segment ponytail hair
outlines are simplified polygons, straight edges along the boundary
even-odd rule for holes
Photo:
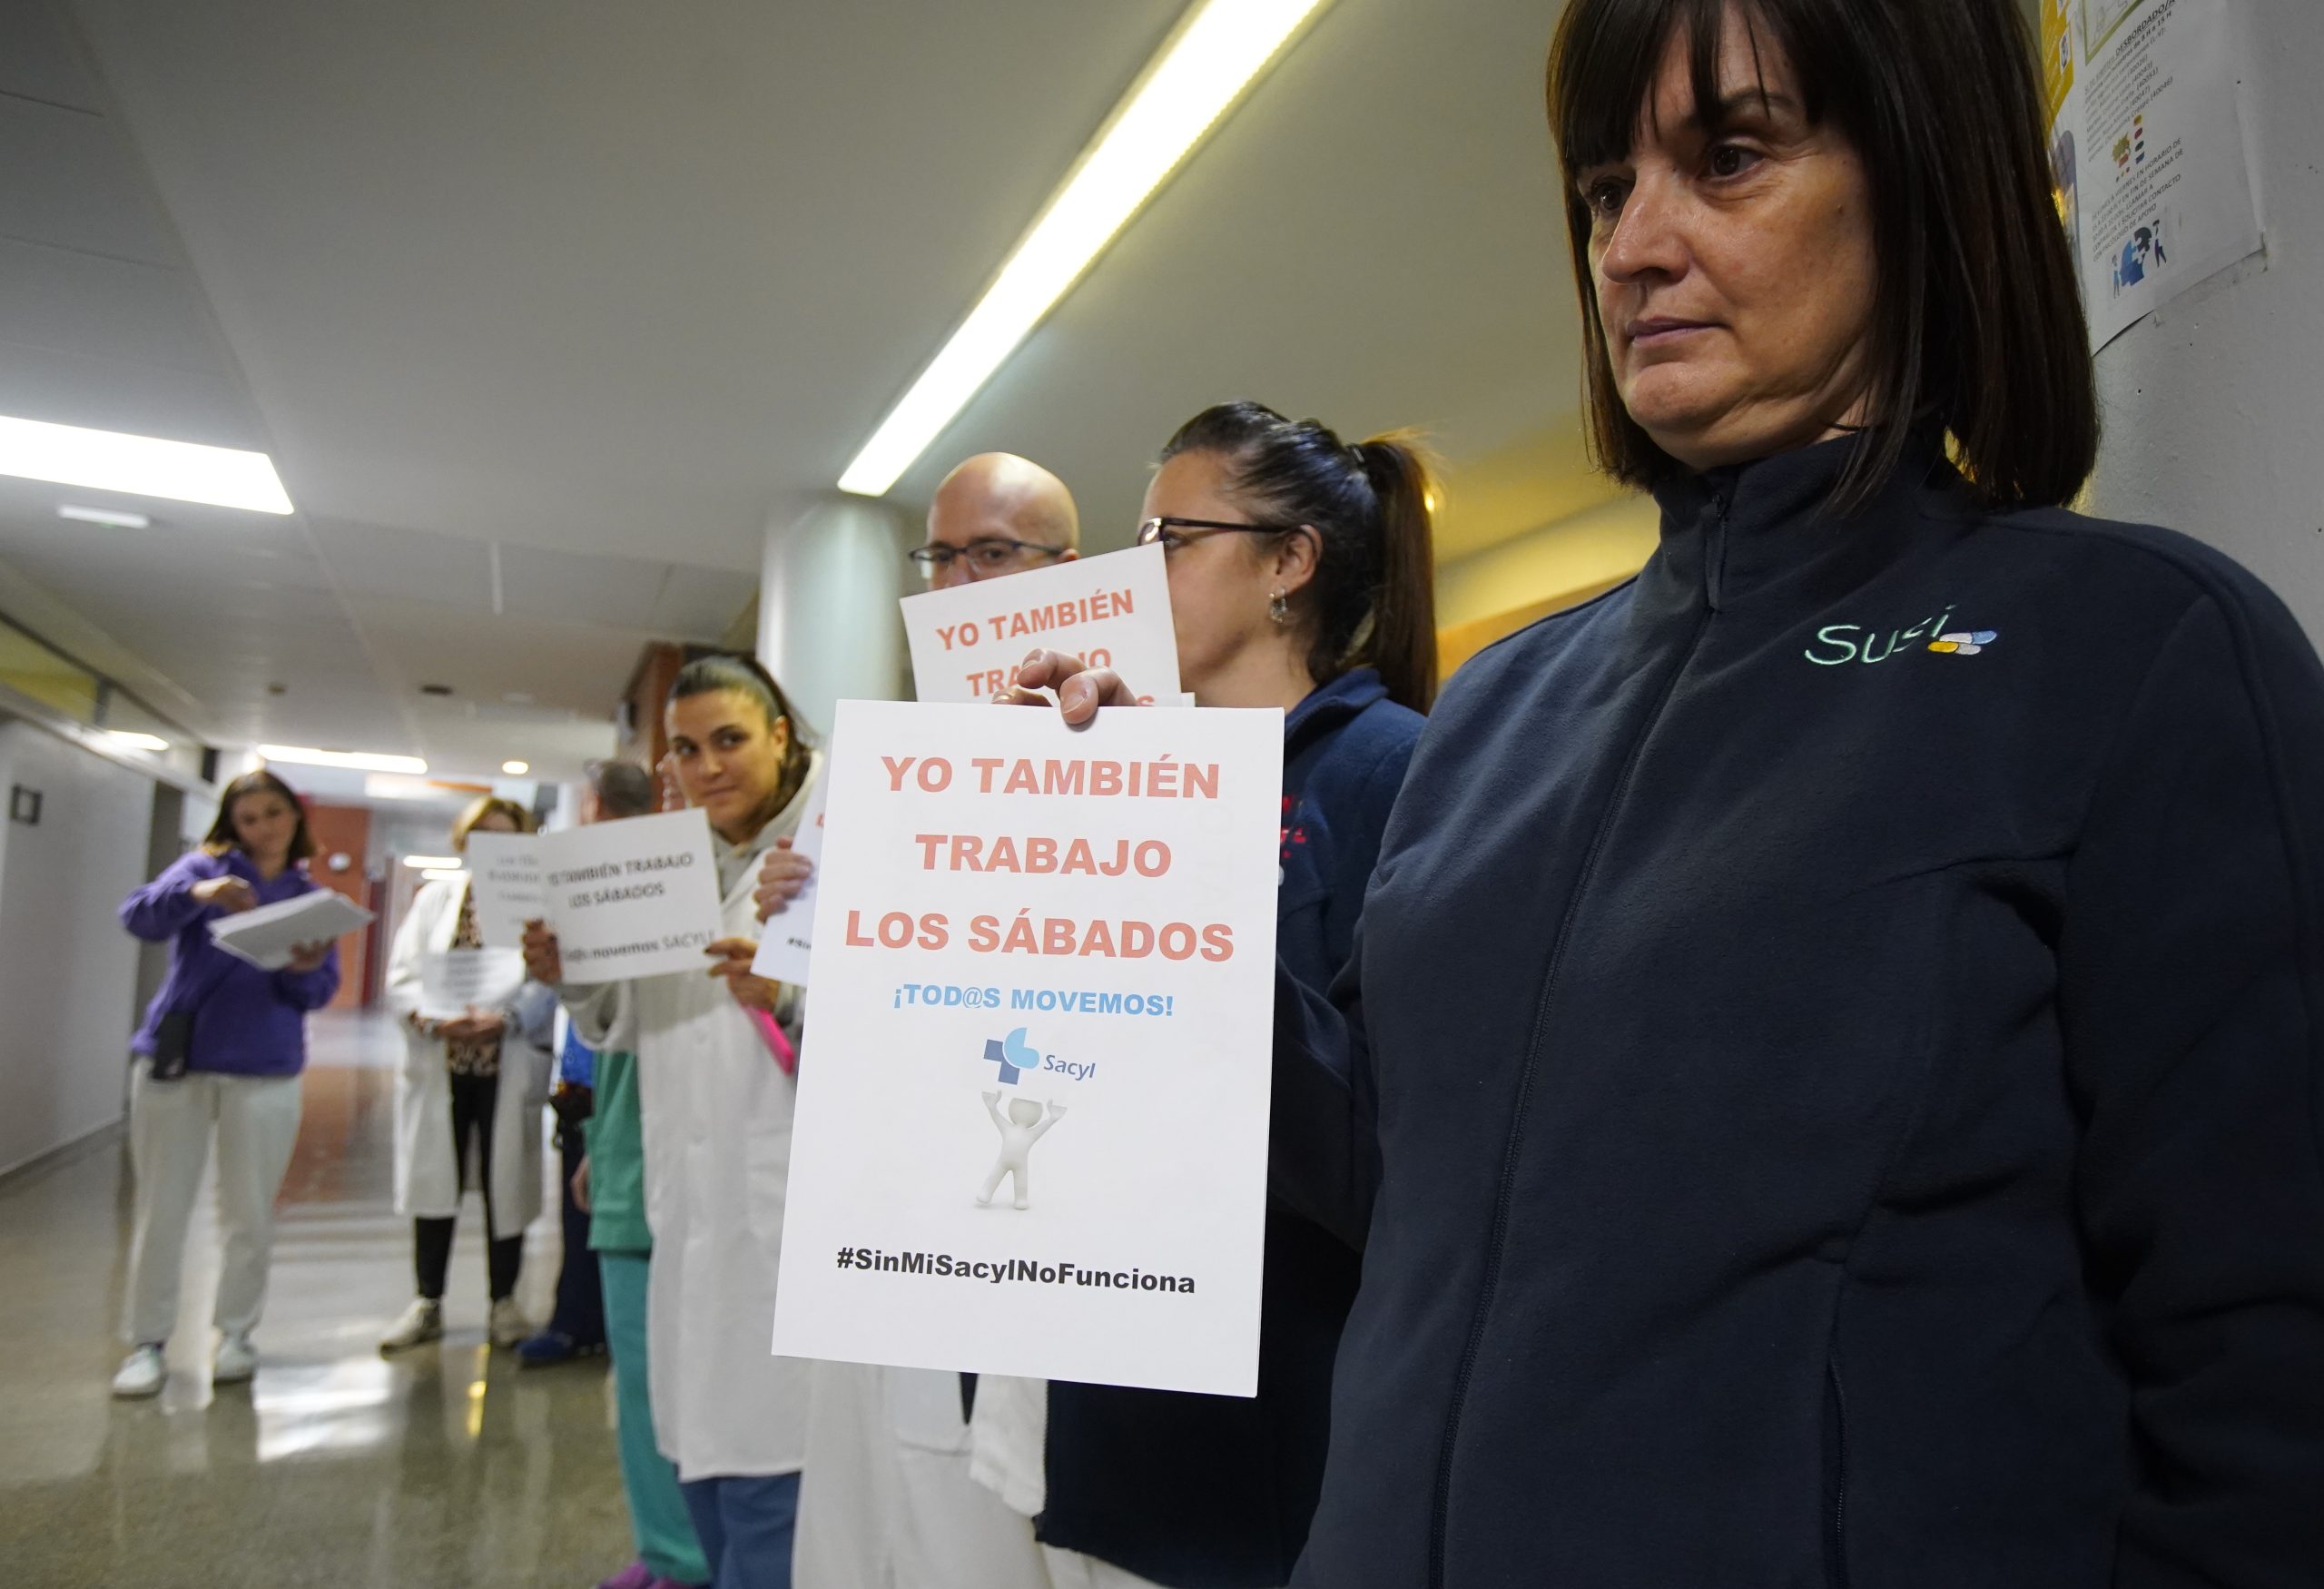
[[[1186,422],[1162,449],[1159,462],[1190,451],[1216,454],[1228,464],[1230,489],[1266,520],[1299,526],[1317,538],[1316,573],[1292,603],[1309,642],[1307,671],[1320,686],[1361,665],[1376,668],[1391,699],[1424,714],[1433,703],[1437,683],[1432,531],[1433,474],[1431,461],[1413,432],[1392,432],[1350,446],[1315,419],[1292,420],[1255,401],[1216,404]]]
[[[710,652],[686,663],[673,680],[666,702],[700,695],[733,690],[758,704],[770,728],[779,723],[788,725],[789,737],[774,794],[771,798],[770,816],[783,810],[796,795],[806,778],[812,757],[802,723],[773,675],[753,656],[744,653]]]

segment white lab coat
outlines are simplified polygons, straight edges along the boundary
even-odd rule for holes
[[[799,1584],[825,1589],[1055,1589],[1029,1513],[1019,1512],[971,1476],[970,1430],[961,1416],[959,1375],[820,1360],[811,1366],[812,1393],[805,1467],[798,1510],[793,1573]],[[981,1416],[994,1377],[980,1379],[977,1404]]]
[[[655,1240],[648,1298],[649,1382],[656,1443],[684,1479],[784,1475],[802,1470],[808,1397],[806,1364],[773,1355],[771,1340],[795,1092],[756,1026],[704,962],[704,971],[559,990],[584,1041],[595,1045],[616,1029],[630,1028],[637,1058],[647,1219]],[[755,856],[721,902],[724,935],[759,938],[753,897],[758,870]],[[753,843],[755,848],[794,832],[809,789],[822,769],[819,755],[798,794]]]
[[[422,954],[451,948],[467,882],[430,881],[418,892],[394,941],[385,988],[386,1003],[397,1017],[407,1044],[395,1096],[395,1210],[417,1218],[450,1218],[458,1214],[462,1179],[450,1129],[450,1092],[445,1041],[413,1029],[408,1017],[419,1007]],[[529,983],[507,1015],[499,1058],[499,1089],[492,1127],[490,1194],[497,1235],[518,1234],[538,1216],[542,1204],[542,1110],[550,1088],[553,1058],[544,1043],[549,1011],[545,990]]]

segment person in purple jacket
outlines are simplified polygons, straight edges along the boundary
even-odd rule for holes
[[[294,897],[315,888],[302,864],[317,852],[297,796],[276,775],[261,769],[229,783],[205,842],[124,901],[119,916],[138,938],[172,943],[169,972],[135,1037],[128,1120],[136,1189],[123,1336],[132,1348],[112,1384],[114,1396],[135,1398],[157,1394],[167,1377],[162,1351],[177,1314],[180,1269],[193,1202],[216,1131],[218,1218],[224,1252],[214,1316],[221,1336],[212,1375],[217,1384],[249,1380],[258,1366],[250,1337],[261,1311],[273,1231],[273,1203],[296,1140],[300,1111],[300,1076],[305,1062],[304,1016],[331,1000],[340,982],[336,949],[330,943],[303,946],[281,971],[266,972],[216,947],[207,929],[213,919]],[[157,1080],[154,1059],[163,1028],[179,1012],[192,1015],[183,1074]]]

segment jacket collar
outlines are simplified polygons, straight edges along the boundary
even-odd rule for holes
[[[1376,670],[1367,666],[1352,668],[1315,690],[1289,711],[1285,722],[1285,753],[1287,758],[1331,729],[1344,724],[1387,696],[1386,688]]]
[[[1771,590],[1796,586],[1817,590],[1861,583],[1899,554],[1897,529],[1926,511],[1956,512],[1963,483],[1945,456],[1941,429],[1918,426],[1896,469],[1863,507],[1845,516],[1828,510],[1828,497],[1858,448],[1873,444],[1872,434],[1841,438],[1745,464],[1681,476],[1656,486],[1652,493],[1661,511],[1660,545],[1645,580],[1649,595],[1707,603],[1717,611]]]

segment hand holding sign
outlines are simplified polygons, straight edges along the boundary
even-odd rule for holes
[[[790,836],[777,838],[763,858],[754,900],[758,919],[763,923],[780,913],[800,896],[814,869],[812,856],[797,852]]]
[[[1045,687],[1055,691],[1057,706],[1068,725],[1078,727],[1090,721],[1101,706],[1136,706],[1143,704],[1112,667],[1091,666],[1080,657],[1053,650],[1037,649],[1018,666],[1016,684],[995,698],[1002,705],[1048,706],[1051,701],[1039,691]]]
[[[830,785],[827,767],[808,795],[795,836],[778,839],[762,861],[759,885],[754,895],[760,920],[768,925],[753,969],[757,977],[805,986],[809,980],[815,906],[814,871],[821,854]]]

